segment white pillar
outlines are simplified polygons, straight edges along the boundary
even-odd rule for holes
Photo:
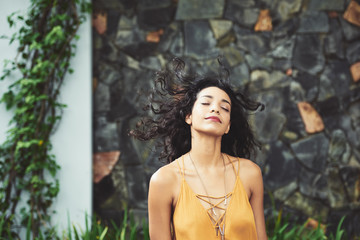
[[[71,222],[85,230],[85,213],[92,214],[92,78],[91,74],[92,64],[91,53],[92,49],[91,42],[91,17],[89,16],[86,22],[80,27],[79,31],[80,39],[77,43],[78,47],[76,52],[76,56],[71,60],[71,67],[76,71],[71,75],[67,75],[61,90],[59,101],[69,106],[63,110],[63,117],[57,130],[51,138],[53,145],[52,153],[56,156],[56,160],[61,167],[57,176],[60,182],[60,191],[53,205],[57,213],[52,218],[52,223],[58,226],[60,233],[67,228],[69,214]],[[14,29],[10,29],[6,19],[9,14],[17,10],[25,11],[30,4],[30,0],[13,0],[1,5],[0,11],[0,35],[11,35]],[[0,39],[0,70],[2,73],[4,59],[13,59],[16,54],[16,44],[9,45],[9,40]],[[6,111],[4,104],[0,104],[0,143],[3,143],[6,138],[6,131],[9,129],[8,124],[12,116],[11,112]],[[8,89],[9,81],[0,81],[0,96]]]

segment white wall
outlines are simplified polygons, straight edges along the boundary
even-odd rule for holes
[[[53,147],[52,153],[55,154],[57,161],[61,167],[58,176],[60,183],[60,192],[53,206],[57,213],[52,219],[54,224],[59,226],[60,232],[67,227],[68,219],[68,213],[72,223],[84,229],[85,219],[85,213],[92,214],[92,104],[91,47],[91,17],[81,27],[79,31],[80,38],[75,58],[72,61],[71,67],[76,71],[71,75],[67,75],[61,90],[60,102],[68,105],[63,114],[63,118],[58,129],[52,137]],[[1,5],[0,12],[0,35],[10,35],[15,30],[9,29],[6,18],[11,13],[15,11],[21,10],[25,11],[30,2],[29,0],[13,0]],[[0,71],[2,72],[4,59],[13,59],[16,54],[16,44],[8,46],[8,40],[0,39]],[[4,104],[0,104],[0,143],[3,143],[6,137],[6,131],[8,129],[8,123],[11,118],[11,112],[6,111]],[[5,92],[9,84],[9,81],[0,81],[0,97]]]

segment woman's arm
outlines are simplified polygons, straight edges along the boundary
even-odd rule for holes
[[[252,183],[251,189],[252,189],[251,199],[250,197],[250,203],[252,207],[254,215],[257,233],[258,239],[261,240],[266,240],[268,239],[266,233],[264,214],[263,203],[263,180],[261,170],[258,166],[254,164],[255,165],[254,169],[251,174],[253,181],[249,181]]]
[[[169,171],[170,169],[166,166],[154,173],[150,180],[148,200],[149,229],[150,239],[153,240],[171,240],[171,233],[170,229],[171,221],[171,213],[173,197],[173,185],[175,181],[173,175]]]

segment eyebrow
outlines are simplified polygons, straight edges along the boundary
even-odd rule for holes
[[[208,98],[213,99],[213,96],[209,95],[204,95],[200,97],[204,97]],[[225,99],[223,99],[220,101],[227,103],[231,106],[231,103]]]

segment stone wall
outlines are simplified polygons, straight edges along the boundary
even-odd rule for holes
[[[271,211],[270,195],[276,200],[277,207],[281,207],[299,217],[319,217],[334,227],[342,215],[347,215],[345,226],[350,234],[360,234],[356,224],[360,222],[360,40],[360,1],[341,0],[117,0],[93,0],[94,7],[93,30],[94,120],[94,211],[104,218],[120,219],[126,205],[139,217],[146,216],[148,182],[152,173],[162,165],[157,159],[156,149],[153,142],[145,143],[131,139],[126,135],[143,114],[142,108],[147,90],[151,88],[155,71],[160,69],[174,56],[186,57],[187,61],[201,73],[219,70],[215,58],[223,54],[226,64],[231,68],[231,78],[234,85],[248,92],[266,105],[266,110],[253,115],[251,119],[258,137],[263,144],[263,149],[254,160],[262,167],[264,179],[266,215]]]

